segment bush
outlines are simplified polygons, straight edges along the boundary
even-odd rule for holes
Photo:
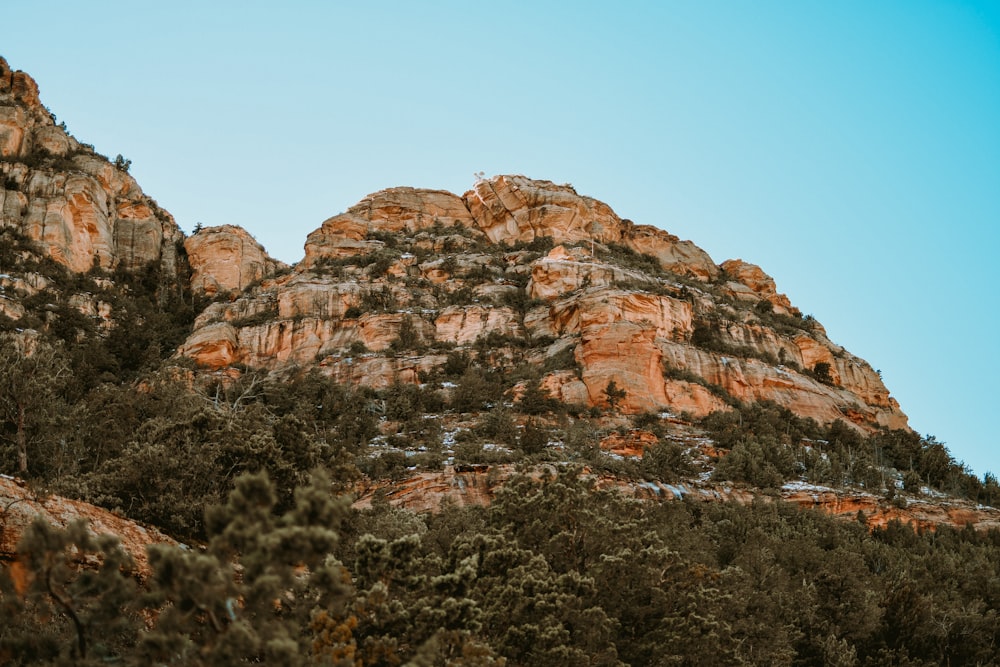
[[[756,438],[750,438],[738,443],[718,463],[712,475],[713,479],[743,482],[761,488],[778,488],[795,473],[795,462],[789,447],[770,439],[760,440]]]
[[[509,412],[503,406],[498,406],[487,412],[475,430],[477,435],[507,445],[517,445],[517,429]]]
[[[529,419],[525,425],[519,439],[519,445],[521,450],[529,456],[538,454],[545,450],[549,440],[549,435],[547,430],[540,426],[538,422],[533,419]]]
[[[815,379],[824,384],[833,385],[834,381],[831,372],[831,365],[826,362],[817,362],[813,368],[812,375]]]

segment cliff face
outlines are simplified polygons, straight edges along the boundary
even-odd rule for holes
[[[75,272],[85,272],[95,265],[108,269],[137,269],[154,262],[170,276],[178,273],[177,246],[183,236],[171,216],[141,191],[122,160],[117,166],[68,134],[63,124],[56,125],[54,118],[40,102],[37,85],[26,73],[12,70],[4,59],[0,58],[0,226],[13,229],[38,244],[46,255]]]
[[[716,266],[701,248],[656,229],[621,220],[606,204],[577,194],[571,187],[514,175],[479,180],[463,197],[440,191],[396,187],[370,195],[346,212],[329,219],[306,239],[304,262],[282,275],[264,279],[229,302],[213,304],[199,317],[192,335],[178,353],[210,369],[239,363],[271,370],[316,366],[335,377],[379,387],[416,378],[445,364],[447,349],[471,349],[487,340],[494,354],[541,364],[569,351],[573,362],[550,371],[541,383],[555,398],[588,405],[605,405],[610,381],[627,392],[617,407],[632,413],[663,408],[700,415],[725,407],[726,396],[743,400],[767,399],[823,422],[844,418],[864,429],[906,427],[906,418],[870,365],[831,342],[817,321],[803,317],[761,268],[737,259]],[[260,248],[232,230],[221,261],[200,263],[199,233],[187,241],[199,284],[232,291],[247,285],[241,275],[258,280],[274,271]]]
[[[571,367],[552,369],[541,382],[556,399],[603,406],[611,381],[626,391],[618,406],[629,413],[666,407],[699,415],[724,407],[726,395],[742,400],[769,399],[822,422],[844,417],[864,428],[906,426],[906,419],[872,368],[829,341],[819,323],[803,318],[760,267],[735,259],[716,265],[704,251],[661,230],[622,219],[605,203],[578,194],[572,187],[513,175],[480,180],[462,196],[435,190],[392,188],[369,196],[307,236],[304,260],[292,270],[271,258],[249,234],[235,226],[203,229],[182,242],[192,270],[191,290],[209,297],[231,296],[208,306],[179,353],[210,369],[240,364],[272,370],[316,366],[335,377],[376,387],[413,380],[445,363],[447,348],[469,349],[487,338],[499,356],[517,354],[536,364],[571,352]],[[122,162],[113,164],[70,136],[41,104],[34,80],[0,60],[0,167],[3,171],[0,223],[35,242],[45,254],[77,273],[98,267],[135,269],[153,263],[177,276],[181,233],[170,216],[142,192]],[[17,317],[18,304],[10,302],[3,311]],[[828,370],[820,376],[812,372],[819,363]],[[401,334],[413,339],[399,347]]]
[[[268,256],[265,250],[248,232],[237,226],[226,225],[201,229],[183,241],[192,272],[191,287],[193,292],[210,296],[243,290],[253,283],[280,270],[287,269],[287,265]]]

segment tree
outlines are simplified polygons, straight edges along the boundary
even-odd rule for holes
[[[522,413],[530,415],[539,415],[556,410],[560,407],[559,401],[553,398],[549,392],[541,387],[540,383],[532,381],[528,384],[517,405],[517,406]]]
[[[822,383],[830,385],[835,384],[831,372],[831,365],[827,362],[817,362],[813,369],[813,374],[816,379]]]
[[[625,398],[627,394],[626,390],[619,388],[614,380],[610,380],[603,391],[610,409],[615,410],[619,403]]]
[[[18,546],[18,561],[24,573],[21,591],[0,588],[0,626],[5,628],[0,639],[0,661],[13,654],[24,664],[37,661],[52,664],[91,665],[117,661],[118,655],[134,641],[141,623],[131,606],[135,599],[136,587],[133,579],[131,558],[119,547],[117,538],[107,535],[95,536],[81,519],[64,529],[56,528],[41,519],[36,519],[25,532]]]
[[[29,450],[53,434],[52,421],[63,412],[58,389],[65,384],[71,374],[69,366],[60,349],[36,338],[13,335],[3,335],[0,340],[0,437],[14,445],[17,470],[20,475],[27,476],[29,472]]]
[[[317,475],[309,486],[297,489],[295,507],[280,516],[275,513],[277,497],[265,474],[240,476],[225,505],[215,506],[205,513],[210,538],[205,552],[165,546],[150,549],[150,562],[153,569],[147,601],[159,607],[154,626],[141,637],[137,652],[142,664],[224,665],[252,663],[293,666],[307,663],[311,638],[302,631],[317,610],[341,608],[349,593],[349,576],[340,564],[328,556],[338,541],[337,528],[347,513],[347,503],[330,498],[328,478]]]

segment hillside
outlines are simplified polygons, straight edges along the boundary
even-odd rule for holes
[[[737,258],[717,263],[690,241],[618,217],[610,207],[567,186],[512,174],[480,180],[464,195],[402,187],[382,190],[323,222],[305,241],[305,259],[292,267],[272,259],[247,231],[235,226],[200,228],[188,237],[130,176],[126,158],[109,159],[74,138],[40,102],[35,81],[0,60],[0,563],[0,661],[81,664],[108,659],[138,664],[497,664],[891,664],[988,663],[998,637],[1000,486],[992,476],[976,479],[935,440],[915,433],[873,366],[833,342],[817,319],[795,307],[761,268]],[[958,589],[940,588],[941,575],[977,572]],[[121,537],[122,550],[97,534]]]
[[[198,278],[210,286],[244,290],[232,301],[214,304],[197,318],[194,333],[179,351],[205,367],[218,368],[235,364],[271,370],[318,365],[335,378],[380,389],[442,368],[447,351],[471,351],[486,338],[497,362],[551,367],[539,380],[553,399],[590,407],[602,404],[602,390],[612,381],[627,392],[618,405],[625,413],[664,408],[699,416],[724,408],[726,399],[770,400],[825,423],[842,417],[864,429],[906,428],[906,418],[871,366],[830,341],[816,319],[802,316],[759,267],[734,259],[716,266],[702,249],[655,228],[621,220],[606,204],[578,194],[570,187],[513,175],[479,181],[463,198],[446,192],[396,188],[373,194],[343,214],[331,218],[307,238],[304,262],[282,275],[260,281],[265,261],[257,252],[245,260],[240,250],[248,244],[229,243],[227,248],[200,238],[239,234],[234,230],[203,230],[188,241],[189,257],[204,268]],[[259,283],[250,287],[212,267],[243,266]],[[410,338],[405,348],[391,346],[405,326]],[[350,355],[351,346],[368,350],[362,355]]]

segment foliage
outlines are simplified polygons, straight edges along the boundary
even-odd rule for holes
[[[812,375],[819,381],[828,385],[833,385],[834,381],[831,372],[831,365],[827,362],[817,362],[812,369]]]
[[[97,542],[79,525],[64,532],[38,524],[21,542],[31,584],[27,597],[16,593],[10,580],[0,578],[0,656],[16,656],[24,664],[246,664],[428,664],[489,665],[503,658],[518,665],[721,664],[990,664],[1000,635],[1000,597],[994,584],[1000,576],[1000,533],[946,528],[921,534],[897,523],[872,530],[777,502],[733,503],[639,502],[597,487],[595,479],[567,466],[537,479],[519,475],[507,481],[489,508],[445,506],[435,515],[416,515],[377,503],[361,513],[330,497],[328,480],[316,478],[296,492],[294,505],[281,512],[275,488],[261,475],[238,478],[227,502],[207,512],[205,550],[158,547],[151,552],[152,573],[141,591],[130,577],[128,561],[107,537]]]
[[[539,382],[533,381],[529,381],[522,395],[517,403],[517,407],[522,413],[530,415],[538,415],[558,411],[563,407],[560,401],[552,397],[548,391],[542,388]]]
[[[618,404],[626,397],[627,393],[625,389],[619,388],[614,380],[610,380],[602,392],[607,402],[608,406],[611,410],[615,410]]]
[[[66,411],[65,397],[62,390],[68,384],[72,373],[62,349],[42,341],[10,334],[0,334],[0,459],[9,470],[15,461],[17,473],[25,477],[31,472],[40,472],[50,461],[52,457],[40,456],[50,449],[53,432],[52,426]]]

